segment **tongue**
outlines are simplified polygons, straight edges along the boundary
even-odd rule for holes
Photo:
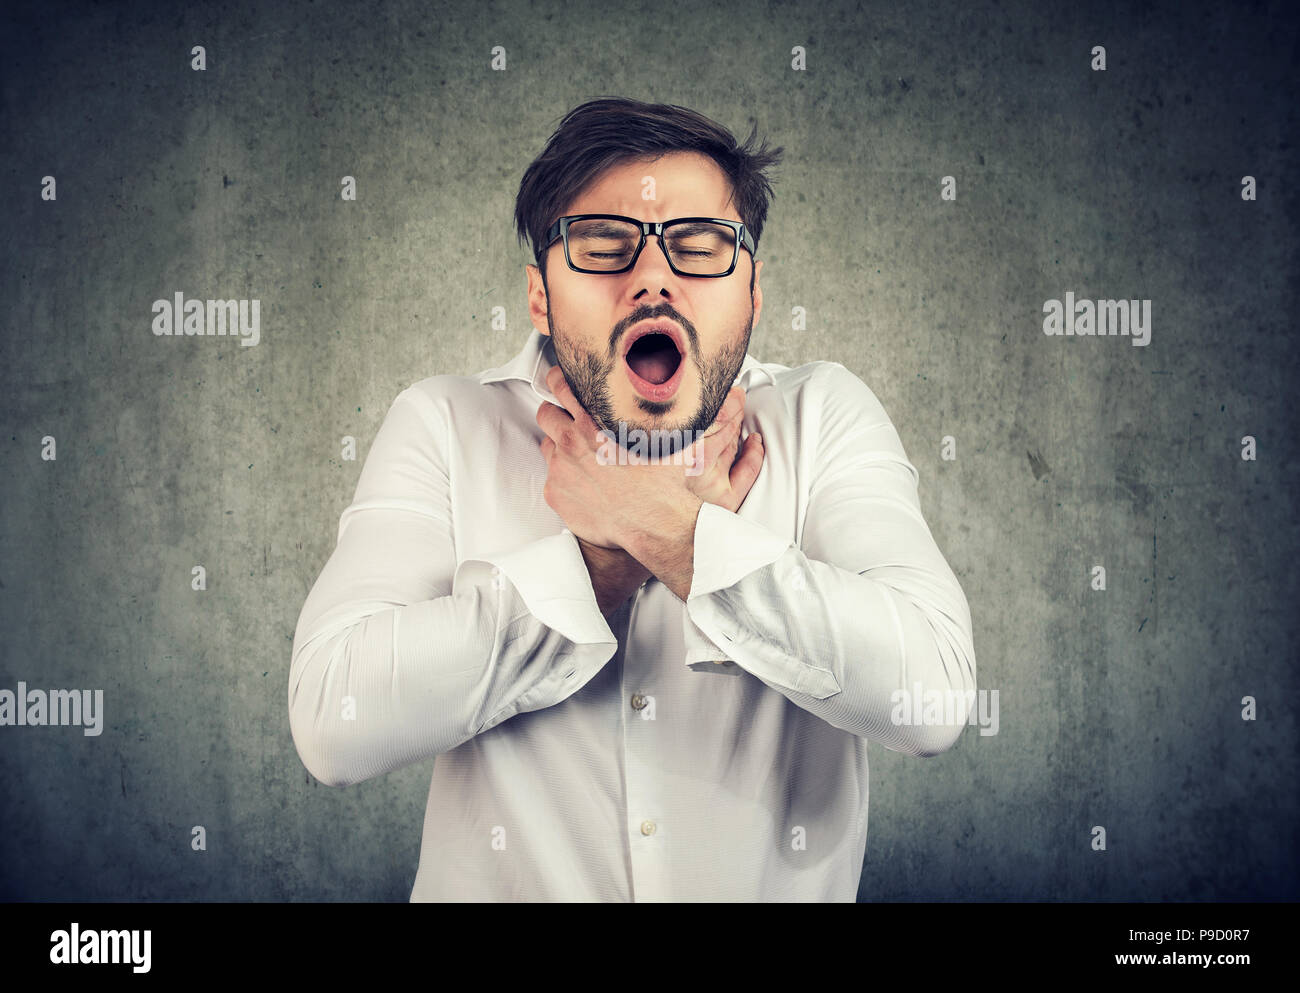
[[[678,357],[672,348],[649,353],[629,354],[627,363],[637,375],[655,385],[662,384],[670,378],[676,368]]]

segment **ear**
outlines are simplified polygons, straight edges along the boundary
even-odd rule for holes
[[[754,262],[754,288],[752,300],[754,314],[752,326],[756,327],[758,325],[762,307],[762,292],[760,282],[761,271],[764,264],[763,260],[758,260]]]
[[[530,320],[537,331],[545,336],[550,334],[547,316],[549,308],[549,303],[546,289],[538,266],[530,263],[525,266],[525,272],[527,279],[527,293],[529,305]]]

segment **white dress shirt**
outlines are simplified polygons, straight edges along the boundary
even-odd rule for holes
[[[748,391],[742,433],[762,432],[765,464],[737,514],[706,502],[696,518],[693,583],[685,603],[653,577],[607,620],[600,612],[577,541],[542,496],[548,472],[535,415],[541,401],[558,402],[544,381],[555,357],[550,339],[534,331],[513,361],[472,378],[438,374],[397,395],[364,462],[353,501],[340,517],[338,543],[302,608],[293,646],[288,698],[292,736],[306,768],[325,785],[350,785],[435,755],[413,901],[854,901],[864,858],[868,805],[868,740],[911,755],[934,755],[953,745],[968,713],[945,725],[896,722],[895,690],[958,691],[974,698],[975,662],[968,603],[920,513],[916,474],[882,405],[864,383],[839,363],[813,362],[794,369],[746,357],[736,382]]]

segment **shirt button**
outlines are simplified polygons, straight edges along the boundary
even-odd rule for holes
[[[656,830],[656,826],[654,822],[650,820],[644,820],[641,825],[641,831],[643,835],[648,836],[653,834]]]
[[[633,694],[630,701],[632,708],[639,711],[645,708],[647,704],[647,698],[639,692]]]

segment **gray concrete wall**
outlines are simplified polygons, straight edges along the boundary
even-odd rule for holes
[[[103,734],[62,727],[0,727],[0,897],[29,900],[406,900],[414,877],[431,760],[342,791],[314,783],[295,754],[285,698],[293,629],[388,404],[409,383],[435,373],[471,374],[512,357],[530,328],[511,213],[520,176],[566,110],[608,93],[692,106],[745,137],[752,123],[787,153],[761,249],[765,306],[750,353],[789,366],[824,358],[851,368],[880,396],[920,474],[924,515],[970,598],[981,688],[999,690],[999,734],[968,730],[953,751],[923,761],[872,748],[870,827],[860,900],[1186,900],[1296,897],[1296,251],[1294,26],[1280,5],[1151,5],[1125,16],[1060,5],[960,2],[941,9],[843,3],[657,4],[230,3],[221,6],[9,4],[0,36],[2,239],[0,687],[102,688]],[[153,335],[151,302],[176,294],[260,299],[260,343]],[[1042,303],[1065,295],[1152,300],[1151,343],[1044,335]],[[357,177],[358,200],[340,200],[342,176]],[[340,459],[341,436],[358,439],[357,461]],[[491,307],[505,307],[508,331],[490,329]],[[1092,46],[1106,46],[1106,71],[1090,69]],[[206,47],[207,70],[189,68],[193,45]],[[1106,591],[1090,589],[1092,566],[1106,567]],[[206,567],[207,590],[191,590],[192,566]],[[807,308],[808,328],[791,331],[792,307]],[[940,199],[941,177],[955,177],[957,200]],[[191,850],[193,826],[205,826],[207,851]],[[807,71],[790,68],[794,46],[807,48]],[[489,69],[496,45],[507,50],[506,71]],[[44,176],[55,176],[57,200],[41,199]]]

